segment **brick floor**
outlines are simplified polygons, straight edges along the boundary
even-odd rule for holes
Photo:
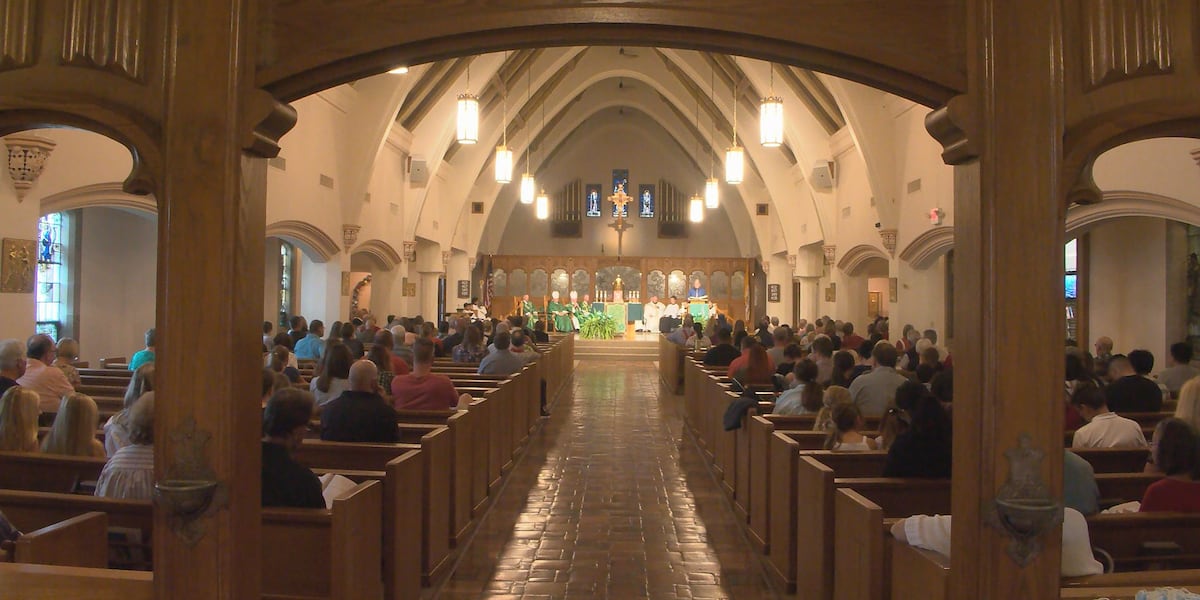
[[[659,398],[656,368],[650,363],[595,362],[576,366],[572,394],[563,396],[504,490],[437,598],[449,599],[484,598],[775,598],[764,578],[761,563],[744,540],[728,506],[691,442],[683,436],[679,397]]]

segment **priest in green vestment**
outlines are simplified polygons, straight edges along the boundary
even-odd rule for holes
[[[572,331],[570,315],[567,306],[560,302],[560,293],[554,290],[551,295],[551,300],[547,306],[548,317],[552,319],[555,331],[564,332],[568,332]]]
[[[525,318],[525,327],[532,330],[537,320],[537,312],[535,306],[530,300],[528,294],[525,294],[520,305],[520,314]]]
[[[576,305],[578,318],[582,321],[587,316],[591,315],[593,311],[592,309],[592,305],[589,294],[585,294],[582,300]]]

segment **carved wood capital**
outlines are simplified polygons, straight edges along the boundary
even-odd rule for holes
[[[294,127],[297,121],[297,112],[291,105],[279,101],[264,91],[256,89],[246,95],[243,105],[244,122],[248,130],[242,147],[246,152],[264,158],[274,158],[280,153],[279,140]]]
[[[943,147],[942,158],[947,165],[957,165],[966,163],[978,158],[980,153],[977,146],[978,132],[977,119],[966,95],[960,95],[953,98],[945,105],[933,111],[926,116],[925,123],[926,129]]]

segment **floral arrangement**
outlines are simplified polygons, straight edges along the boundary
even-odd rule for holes
[[[616,336],[618,329],[616,321],[609,315],[602,313],[591,313],[580,316],[580,336],[584,339],[611,339]]]

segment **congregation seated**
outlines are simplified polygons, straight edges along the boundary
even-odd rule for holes
[[[356,338],[356,334],[355,325],[351,322],[342,323],[341,332],[341,343],[349,349],[353,360],[361,360],[365,355],[365,347],[363,343]],[[318,396],[317,400],[319,405],[321,400]]]
[[[715,342],[713,346],[709,348],[704,357],[703,364],[710,366],[723,366],[727,367],[735,360],[741,356],[741,352],[732,345],[732,335],[730,329],[723,327],[719,327],[715,334]]]
[[[292,459],[291,454],[302,442],[308,429],[308,425],[314,411],[315,401],[310,393],[292,388],[286,388],[274,392],[267,401],[263,416],[262,465],[262,507],[326,508],[320,482],[312,471]]]
[[[889,343],[878,343],[872,350],[873,367],[871,371],[858,376],[848,387],[853,399],[865,416],[874,417],[881,416],[895,397],[896,389],[909,380],[895,370],[898,354],[895,347]]]
[[[402,325],[395,325],[390,330],[393,337],[393,343],[392,350],[393,356],[401,359],[411,368],[413,360],[413,355],[411,347],[407,342],[407,329]]]
[[[746,336],[743,340],[741,354],[738,358],[731,362],[728,369],[728,376],[740,382],[743,386],[750,385],[768,385],[774,382],[775,367],[762,345],[755,336]]]
[[[123,409],[108,419],[104,426],[105,437],[104,444],[106,455],[111,458],[119,449],[129,445],[130,415],[131,409],[145,393],[153,391],[156,366],[151,363],[142,366],[133,374],[127,387],[124,397]]]
[[[793,372],[795,385],[781,394],[777,399],[771,414],[784,415],[817,414],[824,406],[824,388],[816,382],[817,372],[817,367],[811,360],[802,359],[796,363]]]
[[[298,359],[319,360],[322,356],[324,352],[325,343],[322,337],[325,332],[323,321],[315,318],[311,323],[305,337],[295,343],[295,354]]]
[[[434,360],[434,346],[428,339],[418,339],[414,347],[414,366],[412,372],[395,378],[391,381],[391,392],[393,399],[393,406],[397,409],[450,410],[467,407],[471,399],[469,394],[459,395],[449,377],[432,372]]]
[[[535,323],[533,339],[536,343],[549,343],[550,339],[546,329],[546,322],[541,320]],[[562,331],[570,331],[570,329]]]
[[[493,344],[494,349],[487,354],[481,361],[478,368],[478,374],[501,375],[511,375],[522,370],[527,362],[526,358],[513,352],[510,347],[512,336],[508,331],[502,331],[495,336]]]
[[[443,342],[437,335],[437,329],[433,322],[425,321],[421,326],[418,339],[426,339],[434,344],[436,357],[443,357],[447,355],[444,349]]]
[[[367,352],[365,359],[371,362],[375,365],[379,375],[378,381],[380,389],[382,395],[386,396],[390,393],[392,381],[396,376],[391,360],[390,352],[386,347],[374,345]]]
[[[396,423],[398,417],[394,409],[379,393],[379,376],[377,367],[370,360],[358,360],[349,369],[349,388],[340,395],[324,405],[321,414],[321,439],[326,441],[391,443],[399,441],[399,432]]]
[[[813,431],[829,432],[833,427],[832,412],[832,407],[839,404],[852,402],[847,388],[840,386],[832,385],[825,388],[822,395],[822,405],[816,415],[814,422]],[[878,438],[876,443],[879,444]],[[882,447],[879,449],[887,449]]]
[[[1110,411],[1105,393],[1091,383],[1085,383],[1078,386],[1072,397],[1072,404],[1087,423],[1076,431],[1072,440],[1072,448],[1100,448],[1143,447],[1147,445],[1142,428],[1137,422],[1119,415]]]
[[[442,340],[445,351],[447,356],[453,356],[454,349],[461,344],[465,336],[469,323],[467,319],[462,317],[452,319],[449,323],[450,329]]]
[[[404,375],[410,372],[412,365],[404,359],[397,356],[392,350],[394,346],[394,337],[392,331],[385,329],[380,329],[375,334],[373,341],[374,347],[380,347],[387,352],[387,363],[391,372],[396,376]]]
[[[53,454],[105,458],[106,454],[104,446],[95,436],[99,418],[97,405],[90,396],[76,392],[63,397],[52,425],[42,444],[42,453]]]
[[[799,344],[791,343],[783,350],[783,358],[776,363],[776,374],[785,377],[792,374],[796,363],[804,357],[804,353]]]
[[[512,333],[510,343],[510,351],[514,354],[522,358],[527,363],[538,359],[538,352],[531,341],[531,337],[523,331],[519,330]]]
[[[813,337],[809,347],[810,351],[809,358],[818,366],[818,374],[817,381],[823,385],[839,385],[832,381],[835,367],[833,361],[833,356],[834,352],[831,340],[826,336],[822,335],[818,335]],[[848,383],[841,387],[848,387]]]
[[[834,405],[831,409],[831,426],[824,446],[826,450],[847,452],[876,450],[877,446],[875,440],[865,436],[861,432],[865,425],[863,417],[857,406],[852,402],[845,402]]]
[[[1100,492],[1096,481],[1094,468],[1088,461],[1069,450],[1064,450],[1063,473],[1064,483],[1063,487],[1064,505],[1078,511],[1086,516],[1097,513],[1099,509]]]
[[[79,345],[77,341],[72,338],[61,338],[57,344],[57,355],[52,365],[62,371],[70,384],[74,387],[78,388],[82,383],[81,378],[76,368],[73,363],[77,362],[79,357]]]
[[[483,333],[481,327],[477,324],[471,324],[467,328],[462,342],[453,348],[452,355],[452,359],[458,363],[479,363],[487,354],[487,349],[484,343]]]
[[[951,474],[952,452],[950,421],[940,402],[927,393],[920,396],[911,412],[911,423],[908,430],[897,436],[889,448],[883,471],[883,477],[949,478]],[[913,383],[923,390],[923,386]]]
[[[8,389],[18,385],[17,380],[22,377],[26,369],[26,361],[22,347],[19,341],[15,339],[0,340],[0,395],[4,394]]]
[[[264,367],[271,367],[272,355],[271,353],[274,348],[283,347],[287,352],[286,367],[298,370],[299,365],[297,357],[292,351],[294,343],[289,335],[285,332],[281,332],[272,339],[272,344],[267,346],[266,353],[264,360]]]
[[[696,333],[693,323],[692,318],[690,314],[685,314],[683,320],[682,326],[681,326],[667,334],[667,340],[680,346],[687,347],[692,340]],[[668,312],[669,310],[672,305],[668,305]]]
[[[274,328],[274,324],[268,320],[263,322],[263,333],[262,340],[264,352],[274,346],[272,332]]]
[[[1064,509],[1062,529],[1062,546],[1060,572],[1062,577],[1076,577],[1102,574],[1104,570],[1103,565],[1094,558],[1086,518],[1078,511],[1069,507]],[[949,558],[951,550],[951,515],[915,515],[895,522],[891,529],[892,536],[900,541],[916,547],[932,551]]]
[[[296,315],[289,318],[289,331],[284,332],[291,340],[291,344],[287,344],[289,348],[294,348],[295,344],[304,338],[307,334],[307,320],[302,316]]]
[[[785,361],[785,353],[786,349],[792,342],[793,337],[790,328],[786,326],[775,327],[771,333],[770,346],[767,351],[774,364],[779,365]]]
[[[1187,342],[1177,342],[1170,346],[1167,362],[1168,366],[1157,375],[1157,381],[1168,389],[1172,397],[1178,398],[1183,384],[1200,375],[1200,370],[1190,364],[1195,354],[1192,345]]]
[[[1195,429],[1200,430],[1200,377],[1189,380],[1181,386],[1174,416],[1185,421]],[[0,346],[0,356],[2,356],[2,346]]]
[[[145,347],[134,354],[131,358],[127,368],[131,371],[135,371],[143,365],[155,361],[155,356],[156,332],[155,328],[150,328],[145,333]]]
[[[122,447],[113,454],[103,468],[96,484],[95,495],[101,497],[134,500],[151,500],[154,488],[154,391],[144,393],[129,411],[129,445]]]
[[[39,396],[31,390],[18,386],[12,386],[0,398],[0,451],[33,452],[38,451],[38,417],[40,412],[38,408]]]
[[[314,396],[317,406],[322,407],[341,395],[349,386],[350,369],[354,361],[351,348],[342,343],[330,345],[318,366],[317,375],[310,381],[310,391]]]
[[[1154,431],[1150,462],[1146,471],[1163,474],[1164,478],[1149,485],[1144,493],[1140,507],[1140,512],[1177,512],[1200,513],[1200,460],[1197,455],[1198,445],[1197,432],[1187,423],[1177,418],[1170,418],[1159,422]]]
[[[62,371],[52,366],[56,355],[56,344],[50,337],[43,334],[37,334],[29,338],[26,345],[27,366],[25,372],[16,382],[21,386],[39,394],[39,410],[43,413],[54,413],[62,397],[74,391],[74,387],[70,383]]]
[[[285,346],[278,345],[270,352],[269,356],[270,360],[268,368],[274,372],[279,373],[287,378],[293,383],[301,383],[301,375],[297,368],[288,365],[289,358],[291,354]]]
[[[1162,410],[1163,394],[1157,384],[1146,376],[1153,367],[1153,356],[1148,351],[1134,350],[1128,357],[1114,356],[1108,366],[1108,372],[1112,382],[1104,388],[1109,410],[1117,413],[1136,412],[1158,412]]]

